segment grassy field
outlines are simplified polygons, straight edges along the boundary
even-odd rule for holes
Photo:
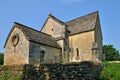
[[[104,62],[102,63],[103,65],[103,69],[100,75],[100,80],[120,80],[120,63],[108,62]]]

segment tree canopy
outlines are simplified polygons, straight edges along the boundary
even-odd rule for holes
[[[106,59],[107,61],[120,60],[120,55],[119,51],[115,48],[114,47],[113,45],[104,45],[103,48],[104,54],[106,55]]]

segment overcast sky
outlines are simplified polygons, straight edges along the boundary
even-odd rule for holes
[[[110,44],[115,45],[113,46],[119,50],[120,50],[120,38],[119,34],[120,28],[120,0],[1,0],[0,3],[0,52],[4,52],[4,47],[3,49],[4,44],[9,32],[11,29],[13,25],[13,22],[18,22],[22,24],[26,25],[35,29],[40,30],[45,21],[48,16],[49,12],[50,13],[62,21],[64,21],[65,22],[70,20],[87,14],[95,11],[99,11],[100,20],[102,29],[103,37],[103,43],[106,44]]]

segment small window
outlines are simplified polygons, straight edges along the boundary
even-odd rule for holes
[[[40,61],[43,61],[44,60],[45,52],[44,50],[41,50],[40,57]]]
[[[53,32],[53,27],[52,30]]]
[[[76,47],[77,57],[79,57],[79,49],[77,48]]]
[[[79,50],[80,49],[76,48],[76,55],[75,59],[78,60],[80,59],[79,54]]]
[[[40,52],[44,54],[46,52],[44,50],[40,50],[42,51]]]

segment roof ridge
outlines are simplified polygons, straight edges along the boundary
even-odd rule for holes
[[[25,27],[35,31],[37,32],[41,32],[37,30],[28,26],[22,24],[17,22],[14,22],[14,23]],[[18,27],[17,25],[16,27]]]
[[[73,21],[77,19],[85,17],[95,13],[98,13],[100,11],[96,11],[92,12],[88,14],[81,16],[77,18],[75,18],[66,22],[65,23],[65,24],[69,22]]]
[[[37,30],[27,26],[17,22],[14,22],[14,23],[25,27],[35,31],[46,35],[50,36],[52,35],[47,34]],[[18,27],[18,26],[17,25],[17,27]]]
[[[62,23],[62,24],[66,24],[65,23],[57,18],[51,14],[48,14],[48,19],[50,17]]]
[[[24,25],[17,22],[14,23],[22,26],[20,26],[27,29],[30,29],[31,31],[35,31],[37,34],[39,34],[39,35],[41,34],[49,38],[49,39],[51,39],[52,41],[55,41],[55,39],[52,36],[42,32],[34,29],[35,29],[28,27],[29,26]],[[60,48],[60,46],[57,44],[57,42],[56,43],[57,48]],[[55,47],[55,46],[49,44],[46,44],[46,45],[49,45],[49,46]],[[31,39],[28,39],[29,40],[32,41]],[[45,43],[42,43],[42,44],[45,44]],[[17,27],[17,26],[16,26]],[[19,27],[18,27],[19,28]],[[26,33],[25,33],[26,34]],[[41,43],[41,42],[40,42]],[[58,46],[59,46],[59,47]]]
[[[44,35],[52,37],[54,39],[52,36],[43,32],[39,31],[27,26],[17,22],[13,22],[19,25],[24,26],[24,27],[32,30],[37,32],[38,33],[44,34]],[[16,27],[18,27],[17,25]]]
[[[52,36],[50,35],[40,31],[40,33],[47,35],[48,36]]]
[[[6,42],[5,41],[4,48],[5,48],[6,44],[11,33],[12,33],[13,30],[14,30],[14,28],[17,28],[20,29],[23,33],[28,41],[29,40],[29,41],[33,41],[33,42],[39,43],[44,45],[48,45],[52,47],[61,49],[60,45],[58,45],[58,44],[52,36],[49,35],[41,32],[43,32],[38,31],[25,25],[21,24],[17,22],[14,22],[14,24],[10,32],[9,32],[7,39],[6,39]],[[42,39],[45,39],[45,37],[48,39],[48,41],[45,40],[42,40]],[[32,33],[31,34],[29,33],[30,31],[33,31],[33,33]],[[35,38],[33,38],[33,36],[36,36],[36,39]],[[40,36],[37,36],[37,34]],[[28,30],[28,32],[26,30]],[[45,37],[42,36],[45,36]],[[38,37],[40,37],[38,38]],[[49,40],[50,40],[50,41]],[[49,41],[49,42],[48,41]]]

